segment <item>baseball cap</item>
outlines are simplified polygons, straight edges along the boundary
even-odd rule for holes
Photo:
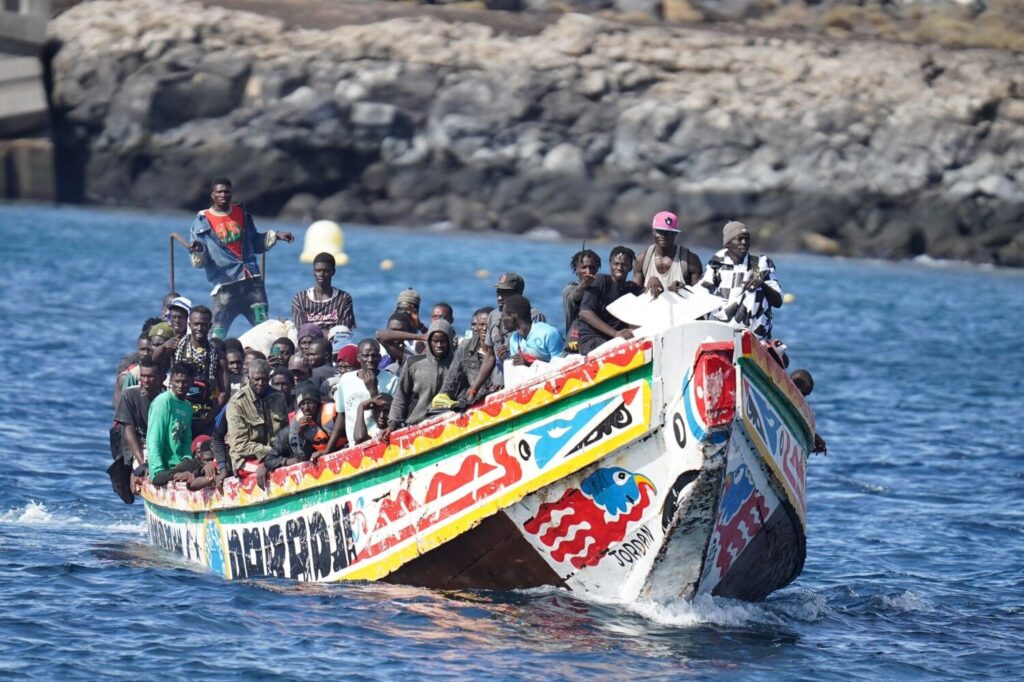
[[[152,326],[148,332],[148,336],[150,339],[155,338],[161,338],[165,340],[171,339],[176,335],[172,327],[167,322],[160,322]]]
[[[191,313],[192,305],[191,300],[183,296],[179,296],[172,299],[168,304],[168,308],[177,307],[184,309],[189,314]]]
[[[518,273],[512,272],[503,272],[494,288],[504,290],[514,290],[519,289],[525,286],[525,283],[523,279]]]
[[[653,217],[652,224],[653,229],[675,232],[679,232],[678,217],[674,213],[667,211],[660,211]]]

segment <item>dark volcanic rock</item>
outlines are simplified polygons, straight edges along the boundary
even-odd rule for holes
[[[449,221],[460,227],[519,233],[550,226],[573,238],[646,239],[651,213],[668,208],[680,213],[688,239],[717,245],[722,223],[740,218],[758,229],[759,248],[899,258],[918,254],[1024,266],[1024,55],[990,50],[945,50],[901,44],[770,37],[658,26],[632,27],[569,13],[536,35],[497,35],[487,26],[420,18],[320,29],[285,30],[276,19],[187,2],[96,0],[67,10],[50,24],[60,46],[52,62],[55,135],[64,160],[62,186],[77,189],[64,199],[193,209],[206,201],[208,178],[227,173],[254,211],[384,223]],[[767,5],[761,0],[700,0],[692,3],[708,15],[749,16]],[[617,0],[619,10],[654,15],[658,4]],[[590,10],[611,6],[613,0],[579,0]]]

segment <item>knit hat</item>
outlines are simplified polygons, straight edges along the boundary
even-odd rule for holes
[[[171,339],[176,335],[172,327],[167,322],[161,322],[152,326],[148,332],[148,336],[150,339],[155,338],[161,338],[165,340]]]
[[[197,454],[204,443],[211,442],[212,440],[211,436],[207,435],[201,435],[193,439],[191,446],[191,451],[193,455]]]
[[[321,402],[321,397],[320,392],[316,384],[311,381],[304,381],[295,388],[295,394],[296,404],[300,403],[307,400],[312,400],[317,402]]]
[[[301,326],[298,331],[297,338],[300,341],[305,338],[324,338],[323,332],[317,324],[313,323],[306,323]]]
[[[337,362],[340,364],[345,364],[349,366],[358,366],[358,347],[354,344],[349,344],[342,347],[337,354]]]
[[[742,234],[749,234],[749,230],[744,223],[737,221],[730,221],[723,227],[723,246],[727,245],[731,240]]]
[[[661,211],[654,216],[652,222],[652,228],[656,230],[661,230],[675,232],[680,232],[678,218],[674,213],[667,211]]]
[[[396,305],[406,304],[418,309],[421,302],[421,298],[419,294],[415,289],[407,288],[399,294],[396,301]]]

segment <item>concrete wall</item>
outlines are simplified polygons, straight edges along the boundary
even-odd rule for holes
[[[0,197],[10,199],[55,200],[53,145],[49,137],[50,117],[44,82],[43,64],[40,58],[45,40],[51,7],[49,0],[0,0],[0,109]]]

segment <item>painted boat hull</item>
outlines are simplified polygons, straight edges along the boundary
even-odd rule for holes
[[[390,445],[371,443],[327,456],[317,466],[302,464],[274,472],[269,492],[228,480],[224,492],[147,487],[144,493],[151,540],[232,580],[268,576],[308,581],[381,580],[441,589],[514,589],[553,585],[610,598],[689,598],[702,593],[753,600],[789,583],[800,573],[805,555],[805,469],[814,430],[813,415],[786,375],[751,336],[713,322],[695,322],[607,348],[497,395],[464,415],[448,415],[395,434]]]

